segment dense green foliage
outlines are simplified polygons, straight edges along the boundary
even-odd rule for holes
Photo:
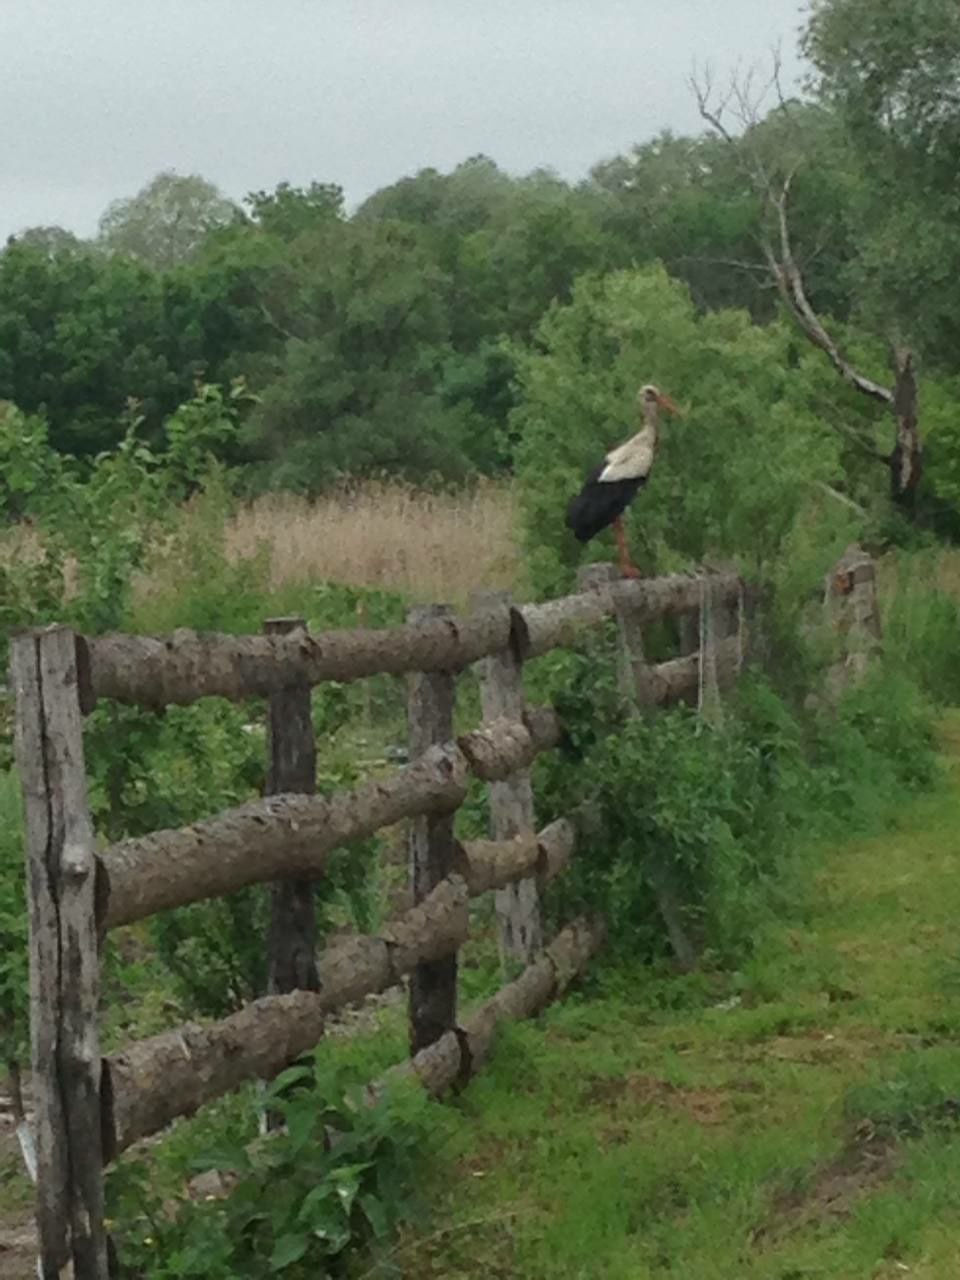
[[[572,650],[547,657],[536,676],[537,696],[551,698],[563,715],[568,749],[537,763],[536,792],[540,821],[581,809],[591,856],[577,860],[551,891],[552,909],[561,920],[585,908],[603,912],[615,946],[625,957],[653,959],[670,953],[655,890],[666,877],[690,936],[715,964],[743,963],[771,915],[798,910],[810,886],[806,851],[811,841],[881,827],[894,817],[905,793],[929,787],[937,778],[930,702],[893,658],[861,685],[848,691],[835,709],[806,710],[759,671],[743,678],[717,724],[683,707],[649,717],[629,714],[617,686],[614,636],[597,635]],[[953,646],[927,633],[931,650],[945,659]]]
[[[952,0],[924,0],[904,15],[892,0],[819,0],[803,39],[815,71],[806,99],[745,110],[742,137],[660,135],[597,165],[587,180],[571,186],[545,170],[511,178],[484,156],[471,157],[447,175],[428,168],[377,192],[348,217],[340,188],[327,181],[251,193],[239,209],[201,178],[162,173],[135,196],[112,204],[93,243],[49,227],[30,228],[0,252],[0,395],[28,415],[44,415],[56,449],[88,458],[120,442],[126,401],[137,399],[150,447],[160,445],[163,422],[199,378],[219,384],[244,375],[253,394],[243,405],[244,431],[217,447],[222,461],[246,461],[245,484],[317,489],[339,474],[388,470],[420,480],[502,469],[513,461],[518,429],[508,416],[524,393],[514,376],[557,305],[584,299],[585,279],[661,264],[689,289],[694,314],[734,311],[765,325],[775,317],[777,294],[756,243],[771,214],[757,181],[758,160],[773,182],[793,173],[789,211],[794,250],[813,306],[870,376],[886,378],[886,343],[905,340],[923,360],[922,431],[930,443],[925,514],[956,510],[956,432],[927,417],[927,391],[958,375],[960,316],[952,287],[960,255],[955,223],[958,20]],[[830,459],[811,456],[817,479],[826,469],[843,494],[884,493],[884,472],[848,444],[851,425],[889,449],[889,426],[881,411],[832,379],[822,353],[797,354],[806,340],[781,333],[740,374],[765,410],[783,402],[840,433]],[[723,363],[730,347],[751,341],[731,319],[662,337],[656,296],[637,293],[635,327],[619,328],[624,373],[663,382],[682,400],[709,390],[726,413],[725,387],[698,366]],[[567,416],[587,412],[583,442],[602,407],[587,409],[580,394]],[[602,408],[609,431],[624,415],[608,402]],[[687,341],[684,359],[666,359],[672,341]],[[789,429],[774,420],[767,433],[775,441]]]
[[[643,518],[632,525],[643,540],[636,563],[652,572],[669,566],[671,556],[685,563],[708,556],[741,556],[752,578],[773,568],[801,515],[824,506],[822,485],[843,483],[843,442],[809,406],[814,400],[829,403],[839,390],[827,367],[784,325],[756,326],[744,312],[697,313],[685,288],[658,266],[644,270],[580,277],[570,306],[551,309],[538,329],[534,348],[517,356],[517,380],[522,400],[511,416],[521,508],[536,586],[555,590],[569,581],[570,566],[584,554],[556,515],[595,457],[634,430],[638,412],[633,391],[655,367],[665,388],[682,388],[683,419],[664,416],[655,482],[641,495]],[[839,538],[850,537],[851,523],[842,507],[840,521],[834,511],[818,535],[822,555],[830,557]],[[610,554],[599,539],[586,554]],[[857,489],[857,499],[871,500],[868,486]]]
[[[815,7],[804,45],[817,70],[817,93],[843,127],[856,180],[851,186],[851,213],[858,232],[860,300],[867,315],[922,346],[929,358],[954,373],[960,316],[952,283],[960,266],[960,236],[956,216],[958,184],[955,156],[960,142],[960,101],[956,92],[960,66],[960,12],[952,0],[920,0],[906,7],[893,0],[820,0]]]
[[[212,1168],[237,1178],[228,1199],[177,1200],[175,1214],[159,1199],[142,1164],[127,1161],[110,1175],[108,1190],[113,1211],[123,1223],[121,1245],[128,1274],[155,1280],[192,1277],[227,1280],[237,1276],[252,1277],[330,1275],[348,1246],[385,1242],[396,1225],[416,1212],[412,1191],[423,1153],[436,1138],[434,1110],[416,1087],[392,1090],[369,1106],[360,1082],[326,1064],[326,1049],[278,1076],[260,1102],[283,1116],[287,1130],[256,1149],[238,1143],[210,1150],[193,1159],[184,1172]]]

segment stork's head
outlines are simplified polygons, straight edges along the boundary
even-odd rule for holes
[[[681,411],[671,398],[661,391],[653,384],[645,384],[640,389],[637,396],[638,404],[645,413],[655,412],[657,408],[662,408],[675,415],[682,416]]]

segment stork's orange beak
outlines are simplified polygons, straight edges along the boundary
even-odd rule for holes
[[[657,399],[660,406],[664,409],[678,416],[683,416],[682,412],[672,399],[664,393],[659,393]]]

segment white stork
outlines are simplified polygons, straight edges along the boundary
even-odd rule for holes
[[[640,572],[630,562],[621,516],[623,512],[647,480],[654,464],[658,442],[658,408],[680,415],[680,411],[671,399],[651,383],[640,388],[637,397],[643,420],[642,429],[625,442],[608,452],[603,462],[590,473],[580,491],[568,504],[565,522],[580,542],[587,542],[608,525],[612,525],[619,553],[619,568],[624,577],[637,578]]]

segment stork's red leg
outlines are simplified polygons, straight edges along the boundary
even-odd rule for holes
[[[629,578],[638,578],[642,576],[630,560],[622,519],[619,515],[612,523],[619,555],[619,566],[622,576]]]

